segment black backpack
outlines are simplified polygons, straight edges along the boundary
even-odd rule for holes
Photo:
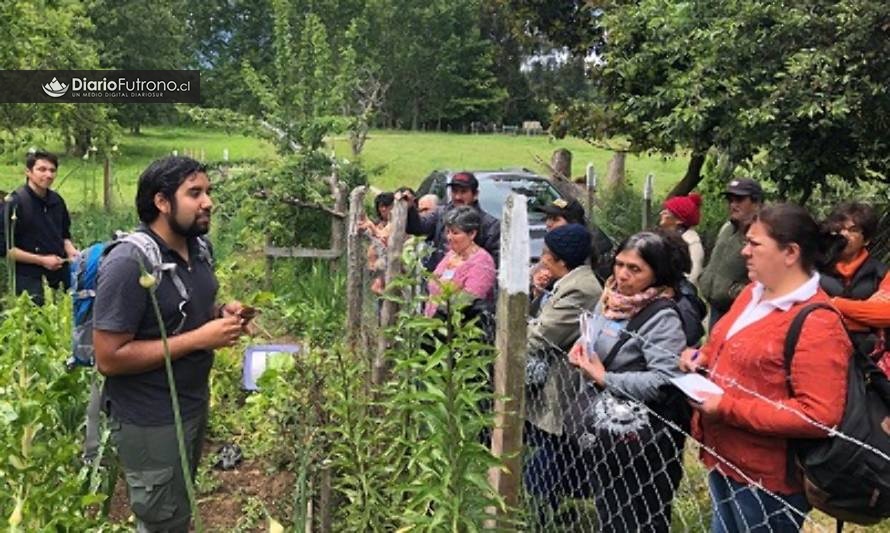
[[[890,385],[887,378],[869,357],[854,348],[848,371],[845,409],[837,431],[880,451],[884,457],[853,442],[837,436],[820,439],[795,440],[789,443],[788,477],[797,475],[796,467],[800,468],[803,478],[806,497],[813,506],[837,519],[839,531],[845,521],[866,525],[870,525],[890,516],[890,462],[885,457],[890,455]],[[784,359],[787,386],[790,394],[795,396],[791,380],[791,365],[798,340],[805,318],[814,310],[825,309],[838,312],[825,302],[804,306],[793,320],[785,340]]]

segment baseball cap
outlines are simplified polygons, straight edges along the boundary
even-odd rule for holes
[[[749,178],[738,178],[730,181],[727,185],[724,195],[731,195],[751,197],[759,199],[763,199],[763,189],[757,181]]]
[[[468,172],[459,172],[452,176],[448,184],[449,187],[454,186],[469,188],[473,191],[477,191],[479,186],[478,181],[472,173]]]
[[[568,200],[559,198],[540,208],[541,211],[551,216],[559,216],[564,218],[569,222],[575,222],[582,223],[585,215],[585,211],[583,207],[577,200],[573,199]]]

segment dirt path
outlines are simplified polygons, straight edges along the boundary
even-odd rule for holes
[[[202,479],[199,487],[198,504],[205,531],[212,532],[255,532],[268,531],[265,508],[273,517],[284,522],[291,506],[294,477],[289,471],[268,472],[259,461],[244,461],[236,469],[225,471],[212,469]],[[131,517],[123,476],[117,482],[112,500],[109,520],[114,523],[125,524]],[[204,456],[205,463],[213,460],[217,446],[207,444]]]

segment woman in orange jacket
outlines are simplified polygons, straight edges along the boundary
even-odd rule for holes
[[[882,370],[890,376],[890,357],[885,357],[890,325],[890,270],[886,264],[871,256],[867,248],[878,228],[878,218],[871,206],[861,203],[849,202],[838,205],[825,221],[828,229],[843,236],[847,243],[838,262],[822,272],[820,282],[821,286],[831,298],[831,302],[842,314],[856,347],[864,354],[870,355]]]
[[[800,334],[789,376],[795,395],[790,394],[784,367],[783,344],[791,322],[801,308],[809,303],[830,301],[828,295],[820,289],[817,268],[831,262],[831,252],[844,244],[838,236],[823,233],[806,209],[789,203],[767,206],[756,216],[746,235],[746,243],[742,251],[751,281],[716,326],[700,353],[687,349],[679,361],[682,371],[708,370],[711,379],[723,388],[723,394],[700,394],[705,400],[693,405],[697,412],[693,423],[697,438],[703,443],[702,460],[710,470],[709,484],[714,512],[710,531],[717,533],[741,531],[798,531],[809,508],[799,476],[790,476],[787,461],[789,439],[826,437],[826,432],[813,422],[830,427],[839,423],[844,409],[847,369],[853,349],[840,317],[830,310],[818,309],[808,316]]]

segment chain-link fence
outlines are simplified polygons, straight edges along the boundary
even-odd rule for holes
[[[653,399],[643,400],[639,387],[624,387],[614,381],[602,390],[569,363],[569,354],[553,345],[549,373],[565,376],[557,392],[563,405],[561,431],[553,432],[554,425],[526,423],[524,474],[528,531],[775,531],[796,530],[806,522],[810,530],[827,530],[825,521],[815,521],[807,512],[810,508],[801,495],[788,496],[769,490],[743,468],[693,437],[690,428],[690,413],[685,397],[672,387],[660,388]],[[646,349],[678,362],[680,355],[640,335],[630,333]],[[734,385],[770,404],[778,403],[734,381]],[[699,458],[708,455],[719,467],[709,473]],[[620,330],[599,329],[601,336],[619,336]]]
[[[521,474],[522,500],[518,523],[521,531],[797,531],[804,525],[807,531],[824,531],[835,527],[827,516],[811,513],[804,496],[773,489],[786,472],[775,474],[768,483],[751,465],[769,456],[775,461],[778,448],[784,455],[784,440],[776,437],[761,449],[749,449],[745,460],[721,452],[692,430],[692,410],[686,396],[666,379],[677,374],[677,363],[686,344],[681,325],[671,338],[626,330],[626,325],[592,313],[593,300],[587,308],[577,307],[573,321],[584,315],[598,339],[628,337],[643,358],[642,367],[608,368],[613,377],[602,387],[581,371],[569,352],[575,342],[560,346],[543,338],[547,363],[526,372]],[[758,392],[756,382],[783,380],[782,367],[761,367],[741,381],[711,372],[710,378],[773,409],[792,413],[827,435],[834,431],[799,411]],[[890,213],[884,212],[878,236],[873,240],[873,253],[881,259],[890,252]],[[552,409],[542,414],[534,405],[536,396],[549,397]],[[637,378],[615,379],[619,371]],[[762,339],[768,343],[782,343],[782,339]],[[596,344],[589,334],[585,342]],[[541,356],[530,350],[529,357]]]

